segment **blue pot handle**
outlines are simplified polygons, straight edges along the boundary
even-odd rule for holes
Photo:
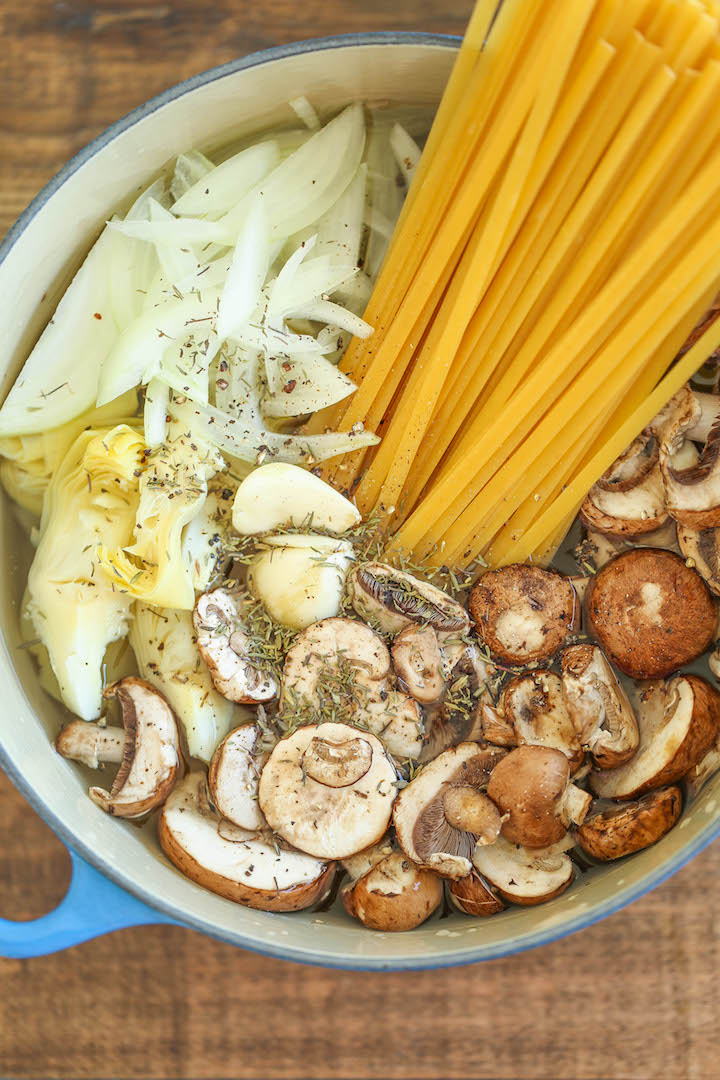
[[[8,958],[28,958],[54,953],[104,934],[123,928],[153,924],[180,924],[149,907],[116,885],[70,850],[72,865],[72,876],[69,889],[60,904],[51,912],[37,919],[26,921],[0,920],[0,956]]]

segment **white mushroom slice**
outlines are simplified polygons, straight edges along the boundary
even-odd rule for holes
[[[349,875],[352,882],[357,881],[371,870],[377,864],[393,853],[395,849],[393,842],[388,834],[376,843],[361,851],[342,860],[342,867]]]
[[[61,756],[77,761],[90,769],[98,769],[105,763],[119,764],[123,761],[127,736],[123,729],[112,727],[101,727],[97,723],[84,721],[78,719],[71,722],[63,727],[55,742],[55,749]]]
[[[675,396],[655,423],[660,444],[659,459],[664,481],[667,509],[676,521],[698,530],[720,526],[720,425],[711,426],[698,461],[686,464],[678,458],[678,453],[688,439],[688,434],[696,425],[701,414],[701,409],[693,394],[686,388]]]
[[[248,569],[248,584],[253,594],[262,601],[271,617],[277,622],[292,629],[300,630],[323,619],[338,615],[340,611],[345,580],[354,556],[352,545],[347,542],[322,536],[288,534],[281,537],[267,537],[264,543],[270,546],[257,556]]]
[[[443,675],[443,654],[437,634],[433,628],[429,626],[412,625],[407,627],[396,637],[391,649],[392,659],[396,674],[409,694],[422,704],[429,704],[438,700],[444,692],[445,682]]]
[[[295,848],[322,858],[345,858],[375,843],[386,832],[396,794],[396,772],[381,743],[374,735],[342,724],[328,723],[298,728],[274,748],[262,772],[259,790],[260,807],[272,829]],[[323,768],[314,768],[310,774],[305,766],[308,760],[314,763],[323,760]],[[358,779],[347,783],[347,777],[358,774]],[[357,747],[363,742],[367,749]]]
[[[254,470],[240,485],[235,496],[232,517],[234,529],[242,535],[255,535],[290,526],[321,530],[340,535],[361,521],[361,515],[354,505],[328,484],[307,470],[295,465],[279,463],[269,463]]]
[[[547,747],[526,745],[511,751],[496,765],[488,782],[487,793],[503,815],[502,835],[509,841],[530,848],[541,848],[561,841],[570,825],[583,823],[591,802],[591,795],[570,782],[569,760],[561,751]]]
[[[236,729],[227,736],[215,751],[208,772],[208,786],[212,800],[221,815],[239,828],[251,831],[263,828],[266,824],[258,806],[258,790],[260,773],[270,753],[257,750],[261,732],[256,724],[247,724]]]
[[[494,809],[486,805],[490,800],[477,800],[476,795],[482,795],[492,771],[505,752],[499,748],[483,746],[473,743],[463,743],[446,751],[423,767],[398,797],[393,816],[398,842],[407,856],[419,866],[433,870],[445,877],[460,878],[470,874],[472,853],[481,834],[486,842],[498,824],[499,815],[493,820]]]
[[[204,798],[205,776],[201,771],[189,774],[177,787],[163,808],[158,825],[159,840],[163,851],[181,872],[197,884],[239,904],[262,910],[279,912],[302,910],[318,902],[330,886],[334,872],[334,864],[277,846],[270,837],[234,834],[234,840],[227,839],[218,831],[222,823],[207,805]]]
[[[441,904],[443,897],[443,887],[441,879],[435,873],[418,868],[402,852],[394,852],[379,862],[362,877],[342,891],[342,900],[347,912],[370,929],[389,932],[399,932],[411,930],[422,924]]]
[[[382,691],[383,696],[380,700],[368,702],[358,714],[358,720],[382,741],[388,752],[399,760],[420,758],[423,746],[424,727],[422,710],[416,701],[407,695],[396,690]]]
[[[649,433],[644,433],[633,442],[590,490],[580,510],[581,518],[586,525],[597,532],[628,537],[637,537],[654,532],[668,521],[662,472],[660,468],[657,445]]]
[[[694,442],[705,443],[711,431],[720,419],[720,395],[700,392],[692,391],[696,407],[693,420],[685,433],[686,437]]]
[[[566,854],[547,854],[541,851],[533,851],[511,843],[501,837],[494,845],[476,848],[473,860],[474,866],[507,902],[525,906],[540,904],[559,896],[571,883],[574,875],[572,862]]]
[[[128,677],[104,690],[105,698],[116,697],[121,705],[125,739],[123,759],[110,791],[94,786],[89,789],[90,799],[109,814],[125,818],[135,818],[150,812],[162,804],[172,789],[178,777],[181,763],[179,735],[175,715],[163,697],[152,686],[137,677]],[[62,752],[62,741],[58,749]]]
[[[498,707],[494,709],[486,705],[483,712],[488,740],[493,741],[487,731],[498,734],[502,731],[503,721],[510,725],[515,737],[514,743],[506,742],[502,745],[535,745],[551,747],[561,751],[569,760],[573,772],[583,764],[584,756],[578,735],[564,698],[562,682],[557,674],[547,671],[537,671],[511,680],[505,687]]]
[[[680,676],[663,683],[651,685],[640,691],[640,700],[636,708],[640,739],[639,748],[631,760],[617,769],[592,773],[590,781],[593,790],[598,796],[615,799],[628,799],[671,784],[692,772],[712,747],[720,732],[720,695],[702,678],[695,676]]]
[[[567,710],[577,731],[581,745],[592,755],[598,767],[605,769],[615,768],[628,760],[636,751],[639,741],[638,727],[631,705],[615,673],[600,649],[592,645],[583,644],[569,647],[562,653],[562,684]]]
[[[198,598],[193,615],[193,622],[197,638],[198,649],[209,670],[215,688],[226,698],[237,703],[255,704],[272,700],[278,695],[278,685],[272,674],[252,662],[252,640],[243,627],[242,617],[236,596],[226,589],[221,588],[203,594]]]
[[[413,623],[433,627],[443,641],[443,635],[458,637],[468,632],[470,627],[469,617],[463,607],[440,589],[392,566],[374,562],[355,567],[347,580],[353,608],[361,618],[384,633],[394,635]]]
[[[329,618],[311,625],[297,636],[285,659],[282,680],[283,706],[302,703],[316,709],[323,704],[324,681],[336,679],[339,670],[344,675],[349,695],[355,698],[360,707],[370,695],[374,699],[385,685],[391,670],[390,654],[382,639],[365,624],[346,618]]]
[[[703,578],[712,592],[716,595],[720,595],[720,529],[715,528],[703,529],[698,531],[678,523],[677,533],[680,549],[686,560],[687,565],[695,569]]]

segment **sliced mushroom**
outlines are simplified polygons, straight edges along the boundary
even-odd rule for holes
[[[679,456],[681,449],[688,443],[690,431],[698,432],[698,422],[701,418],[702,410],[694,394],[686,388],[677,394],[653,423],[659,439],[659,459],[664,481],[667,509],[674,519],[682,524],[698,530],[720,526],[720,425],[715,424],[709,428],[699,460],[694,460],[695,452],[687,463]]]
[[[263,828],[266,824],[258,806],[258,790],[260,773],[269,753],[258,750],[260,731],[256,724],[246,724],[232,731],[220,744],[213,755],[208,772],[208,787],[212,801],[222,816],[240,828],[251,831]]]
[[[604,475],[590,490],[580,510],[581,519],[590,528],[600,533],[629,537],[639,537],[655,531],[667,523],[669,517],[665,505],[665,493],[657,446],[651,434],[643,433],[625,451]]]
[[[572,860],[565,854],[530,850],[500,837],[493,846],[476,848],[473,860],[475,868],[497,891],[506,902],[526,906],[541,904],[558,896],[571,884],[574,874]]]
[[[193,621],[199,651],[208,668],[213,683],[218,692],[228,699],[237,703],[255,704],[272,700],[278,695],[278,685],[271,673],[252,661],[252,639],[243,627],[242,614],[237,596],[228,590],[220,588],[203,594],[198,598],[193,615]]]
[[[593,772],[590,779],[592,790],[599,796],[618,800],[629,799],[672,784],[692,772],[712,747],[720,732],[720,694],[705,680],[697,676],[680,676],[663,683],[654,684],[642,689],[636,711],[640,736],[639,748],[633,758],[625,764],[613,770]]]
[[[508,841],[530,848],[545,847],[562,839],[570,825],[582,823],[592,800],[589,794],[570,782],[570,772],[568,758],[560,750],[539,746],[522,746],[511,751],[496,765],[488,782],[487,793],[503,814],[502,834]]]
[[[682,796],[679,788],[674,786],[648,793],[637,801],[620,804],[590,815],[576,832],[576,840],[583,849],[594,858],[603,861],[613,860],[644,849],[655,843],[675,825],[682,811]]]
[[[285,534],[278,537],[266,537],[264,541],[265,549],[258,554],[248,568],[248,585],[253,594],[262,601],[271,617],[277,622],[292,629],[300,630],[316,622],[339,614],[346,577],[354,556],[352,545],[346,541],[318,535],[298,534]]]
[[[582,644],[567,648],[562,655],[562,685],[568,713],[575,727],[582,747],[590,753],[599,768],[608,769],[617,767],[632,757],[638,747],[639,739],[638,727],[631,705],[615,673],[600,649],[594,645]]]
[[[411,930],[422,924],[441,904],[443,897],[443,884],[437,874],[416,866],[400,851],[383,858],[361,877],[342,891],[342,900],[347,912],[370,929],[391,932],[398,932]]]
[[[441,697],[445,688],[445,680],[443,676],[444,657],[437,634],[431,626],[412,625],[407,627],[396,637],[391,649],[392,661],[397,675],[402,685],[414,699],[423,704],[431,704]]]
[[[720,529],[716,528],[704,529],[697,531],[686,526],[678,524],[677,531],[679,546],[688,566],[696,570],[706,582],[711,591],[716,595],[720,595]]]
[[[504,910],[505,905],[487,881],[486,882],[474,868],[469,875],[460,879],[451,881],[448,886],[452,905],[465,914],[477,917],[487,917]]]
[[[424,868],[432,869],[446,877],[460,878],[470,874],[472,853],[481,834],[485,843],[496,837],[502,823],[501,816],[483,794],[491,772],[505,752],[499,748],[470,743],[464,743],[446,751],[423,767],[398,797],[393,816],[398,842],[409,859]]]
[[[110,790],[95,786],[89,789],[89,797],[108,814],[124,818],[135,818],[151,812],[164,802],[178,779],[181,763],[180,740],[175,715],[163,697],[151,685],[136,677],[130,676],[106,688],[103,695],[107,698],[117,698],[121,706],[124,731],[124,737],[114,729],[100,728],[93,724],[77,721],[65,728],[56,741],[56,749],[61,755],[74,758],[93,768],[103,761],[122,761]],[[120,756],[120,740],[122,736],[122,752]]]
[[[344,858],[368,847],[382,837],[387,829],[396,795],[396,772],[380,741],[372,734],[343,724],[327,723],[299,728],[276,745],[262,771],[259,789],[259,805],[271,828],[294,847],[321,858]]]
[[[262,910],[279,912],[302,910],[318,902],[330,887],[335,864],[278,846],[270,835],[253,835],[235,827],[229,832],[213,812],[204,797],[205,777],[203,772],[192,772],[178,785],[164,806],[158,822],[159,839],[163,851],[180,871],[197,884],[239,904]]]
[[[497,708],[485,704],[483,711],[485,737],[492,743],[492,734],[504,740],[501,744],[510,746],[535,745],[551,747],[561,751],[568,759],[573,773],[583,764],[584,754],[578,735],[564,698],[562,681],[556,673],[548,671],[538,671],[514,678],[507,684]]]
[[[496,669],[483,658],[473,644],[465,644],[447,678],[446,691],[442,700],[426,707],[426,732],[420,755],[421,762],[431,761],[445,750],[464,742],[478,741],[483,738],[483,726],[482,707],[490,698],[489,686],[495,679]]]
[[[285,659],[282,681],[282,714],[291,713],[301,720],[312,721],[323,708],[337,718],[362,724],[380,737],[391,752],[399,757],[416,757],[421,749],[423,731],[422,714],[416,701],[392,687],[390,654],[383,640],[368,625],[349,618],[331,618],[312,625],[297,636]]]
[[[332,487],[310,472],[296,465],[280,463],[270,463],[253,470],[239,485],[234,501],[232,517],[235,530],[242,535],[265,533],[287,526],[304,527],[340,534],[360,522],[361,516],[357,508]]]
[[[626,674],[641,679],[661,677],[672,673],[702,654],[712,641],[717,621],[715,605],[706,584],[695,570],[686,566],[682,558],[668,551],[640,547],[620,555],[607,564],[594,578],[586,602],[588,627],[610,659]]]
[[[605,535],[592,530],[587,531],[587,541],[595,566],[598,571],[617,555],[632,548],[641,547],[650,547],[668,550],[680,553],[676,530],[676,522],[670,518],[665,525],[656,531],[632,540],[626,537],[622,538],[615,536]],[[593,580],[591,576],[588,584]]]
[[[354,609],[361,618],[384,633],[394,635],[413,624],[428,625],[440,635],[458,636],[468,632],[470,624],[464,608],[440,589],[405,572],[385,564],[374,562],[356,566],[348,577],[348,587]]]
[[[697,796],[708,781],[720,771],[720,739],[718,739],[697,765],[687,774],[686,779],[688,794],[693,798]]]
[[[570,580],[558,573],[533,566],[515,564],[485,574],[471,592],[469,606],[480,638],[493,654],[506,663],[523,664],[550,659],[563,647],[568,635],[579,626],[580,606]]]

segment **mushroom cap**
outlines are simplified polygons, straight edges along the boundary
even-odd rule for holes
[[[506,685],[500,702],[500,712],[512,726],[516,739],[515,745],[536,745],[550,747],[561,751],[568,759],[573,773],[583,764],[584,756],[578,735],[564,698],[562,681],[556,673],[545,670],[539,670],[511,679]]]
[[[508,664],[524,664],[550,659],[563,647],[568,635],[579,625],[580,607],[571,580],[556,572],[522,564],[514,564],[485,574],[470,593],[469,608],[479,636],[492,653]]]
[[[208,787],[212,801],[222,816],[239,827],[251,831],[262,829],[266,824],[258,806],[258,790],[260,773],[269,754],[256,750],[260,732],[256,724],[247,724],[233,730],[218,746],[211,761],[208,772]]]
[[[321,858],[344,858],[367,848],[383,836],[388,826],[397,790],[395,784],[397,774],[380,741],[371,733],[342,724],[327,723],[298,728],[275,746],[262,772],[259,789],[260,807],[272,829],[295,848]],[[328,774],[322,781],[315,778],[324,774],[317,767],[318,751],[325,751],[334,761],[326,762]],[[341,780],[357,774],[357,779],[341,786],[331,786],[327,781],[334,768]],[[308,759],[313,763],[312,771],[307,768]],[[348,760],[344,761],[343,748]]]
[[[334,872],[334,864],[276,846],[271,837],[237,831],[237,840],[228,840],[218,831],[222,823],[207,807],[204,797],[205,775],[199,771],[189,774],[176,788],[164,806],[158,822],[158,833],[162,850],[180,871],[197,884],[239,904],[262,910],[279,912],[300,910],[311,906],[320,900],[330,886]]]
[[[572,882],[574,875],[572,860],[565,854],[531,850],[511,843],[501,836],[495,844],[477,848],[473,858],[474,867],[497,891],[506,902],[526,906],[531,906],[546,902],[560,895]]]
[[[342,901],[348,913],[359,920],[369,929],[391,932],[398,932],[411,930],[422,924],[441,904],[443,897],[443,887],[441,879],[433,872],[415,866],[402,852],[395,852],[380,861],[362,877],[342,892]]]
[[[106,688],[103,695],[107,698],[116,697],[120,703],[126,738],[124,756],[110,791],[94,786],[89,789],[89,797],[108,814],[124,818],[136,818],[153,811],[164,802],[172,790],[179,775],[181,766],[180,738],[175,715],[163,696],[148,683],[131,675]]]
[[[342,617],[332,617],[313,624],[297,635],[285,658],[282,679],[283,704],[289,700],[294,703],[306,703],[311,710],[319,708],[322,702],[318,684],[323,676],[342,665],[351,672],[354,688],[360,689],[364,698],[370,695],[375,699],[391,672],[390,654],[382,638],[368,626],[356,620]]]
[[[272,700],[277,696],[278,686],[271,673],[260,668],[251,661],[251,639],[243,627],[242,615],[236,596],[227,589],[219,588],[212,591],[201,594],[196,603],[193,615],[193,624],[197,640],[197,647],[207,667],[214,686],[227,699],[236,703],[255,704]]]
[[[396,637],[391,649],[392,662],[401,685],[416,700],[422,704],[431,704],[441,697],[445,688],[445,680],[443,674],[444,657],[436,631],[430,626],[411,625],[407,627]]]
[[[544,847],[563,839],[570,820],[566,811],[568,793],[580,791],[570,784],[569,760],[562,752],[553,748],[538,746],[522,746],[509,752],[495,767],[488,783],[488,795],[506,817],[501,832],[508,841],[530,848]],[[591,798],[587,796],[586,801],[585,813]]]
[[[626,694],[615,673],[600,649],[595,645],[581,644],[566,648],[562,655],[562,683],[567,710],[577,731],[582,746],[589,751],[598,767],[604,769],[615,768],[631,758],[638,747],[639,737],[637,722]]]
[[[665,495],[657,445],[650,435],[644,433],[634,441],[590,490],[580,510],[580,518],[590,528],[600,533],[630,537],[639,537],[652,533],[667,523],[669,517],[665,505]]]
[[[650,548],[639,548],[624,553],[609,562],[593,579],[586,602],[588,628],[611,660],[625,673],[639,679],[657,678],[673,673],[703,653],[713,640],[717,621],[717,613],[711,594],[699,574],[672,552]]]
[[[504,910],[505,904],[474,868],[470,874],[463,878],[450,882],[450,898],[453,905],[465,914],[477,917],[487,917]]]
[[[348,577],[348,587],[353,607],[359,616],[371,625],[388,634],[396,634],[412,624],[430,625],[438,634],[461,635],[469,630],[470,623],[466,610],[442,590],[403,571],[383,563],[374,562],[355,566]]]
[[[398,842],[407,856],[418,865],[435,871],[446,877],[457,878],[464,877],[470,872],[472,854],[478,837],[469,831],[453,827],[448,819],[445,797],[454,787],[470,788],[480,793],[486,786],[492,770],[506,752],[500,748],[474,743],[463,743],[447,750],[423,767],[397,798],[393,816]]]
[[[482,657],[474,644],[463,643],[462,649],[453,650],[453,666],[447,673],[446,691],[441,701],[426,707],[426,734],[418,760],[425,762],[432,760],[445,750],[464,742],[470,742],[483,739],[483,704],[489,699],[488,684],[495,674],[495,668]]]
[[[697,676],[679,676],[664,683],[651,685],[641,691],[641,699],[636,709],[640,738],[638,750],[631,760],[616,769],[591,773],[590,787],[599,796],[618,800],[627,799],[673,784],[693,770],[713,746],[720,732],[720,694],[705,680]]]
[[[593,858],[603,861],[614,860],[649,847],[667,833],[676,823],[682,811],[682,796],[679,787],[671,786],[645,795],[637,801],[617,805],[590,815],[575,833],[578,844]]]
[[[677,530],[677,536],[680,549],[688,565],[697,571],[706,582],[710,590],[716,595],[720,595],[720,529],[715,528],[696,530],[678,523]]]

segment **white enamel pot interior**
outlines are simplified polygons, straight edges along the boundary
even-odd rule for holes
[[[50,743],[64,715],[38,686],[32,660],[19,646],[18,611],[30,553],[7,504],[2,509],[0,599],[3,641],[0,659],[0,761],[34,807],[69,845],[122,887],[181,922],[232,943],[270,955],[317,964],[362,969],[406,969],[461,964],[507,954],[544,943],[584,927],[618,909],[673,873],[720,832],[717,776],[680,824],[656,846],[614,866],[589,871],[565,895],[539,908],[514,908],[494,918],[436,917],[414,932],[396,935],[372,933],[337,909],[311,914],[274,915],[245,909],[194,886],[163,858],[152,827],[142,829],[108,818],[86,796],[87,776],[55,754]],[[456,40],[422,35],[369,35],[309,42],[252,56],[199,76],[155,99],[115,125],[77,156],[34,201],[0,247],[0,345],[4,396],[28,351],[53,310],[62,289],[106,219],[180,152],[192,147],[205,148],[291,120],[287,100],[304,93],[321,109],[339,108],[354,100],[433,106],[438,101],[452,62]]]

